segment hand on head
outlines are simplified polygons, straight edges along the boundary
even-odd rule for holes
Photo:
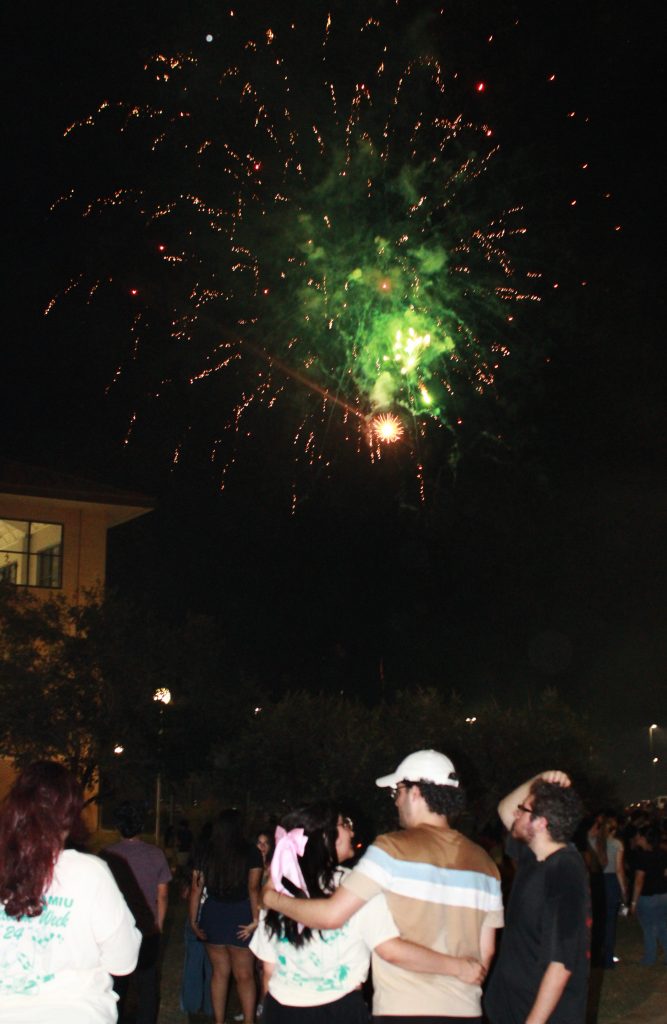
[[[545,782],[567,788],[571,786],[571,781],[569,776],[565,772],[558,770],[548,770],[541,773],[540,778]]]

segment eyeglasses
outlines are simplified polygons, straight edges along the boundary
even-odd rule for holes
[[[390,796],[393,801],[396,800],[398,795],[402,788],[407,789],[411,788],[414,784],[410,782],[405,781],[401,781],[394,786],[390,788]]]

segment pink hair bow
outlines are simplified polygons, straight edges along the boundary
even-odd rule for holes
[[[308,891],[299,864],[298,857],[303,855],[308,839],[303,828],[296,828],[287,832],[279,825],[275,832],[275,847],[271,862],[271,877],[277,891],[288,894],[293,895],[282,883],[283,876],[308,895]]]

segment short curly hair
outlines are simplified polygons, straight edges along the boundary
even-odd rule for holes
[[[146,809],[145,805],[141,802],[133,800],[126,800],[115,808],[113,815],[114,822],[118,830],[124,838],[132,838],[141,833],[145,829]]]
[[[533,797],[532,810],[532,817],[544,817],[547,822],[548,831],[552,839],[558,842],[566,842],[570,840],[583,816],[584,810],[583,805],[576,791],[570,787],[564,787],[540,779],[533,783],[530,790]]]
[[[407,786],[417,784],[430,812],[445,816],[449,819],[461,813],[465,808],[465,793],[461,788],[448,785],[439,785],[423,779],[418,780],[403,780]]]

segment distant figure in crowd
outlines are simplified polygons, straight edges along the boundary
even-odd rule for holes
[[[495,930],[503,924],[499,869],[484,851],[450,826],[450,819],[463,808],[464,799],[454,767],[449,758],[433,750],[421,750],[406,757],[394,772],[375,781],[379,787],[388,789],[397,809],[402,831],[379,836],[329,899],[299,900],[266,888],[263,893],[266,906],[310,928],[339,928],[360,908],[382,892],[402,938],[449,956],[455,961],[449,974],[418,974],[388,962],[373,953],[374,1020],[391,1024],[431,1021],[481,1021],[481,981],[495,950]],[[478,961],[476,981],[470,984],[470,960]]]
[[[191,856],[194,840],[194,836],[186,819],[181,819],[178,823],[175,831],[176,853],[176,862],[178,867],[182,868],[186,867]]]
[[[493,1024],[584,1024],[587,1004],[589,933],[588,927],[589,903],[586,870],[581,854],[569,842],[582,815],[581,803],[566,774],[560,771],[546,771],[523,784],[502,800],[498,809],[502,821],[511,834],[507,850],[519,863],[510,895],[502,944],[486,995],[485,1011]]]
[[[188,909],[184,925],[184,961],[181,985],[181,995],[180,1002],[182,1011],[190,1014],[203,1013],[210,1017],[213,1013],[211,1001],[211,989],[212,967],[204,944],[195,934],[190,924],[189,908],[190,904],[193,866],[197,859],[200,851],[204,849],[209,841],[213,822],[207,822],[203,827],[191,852],[187,882],[181,885],[181,895],[186,901]]]
[[[259,832],[256,837],[256,845],[262,857],[263,867],[261,882],[262,887],[265,884],[269,877],[271,857],[272,857],[274,846],[273,836],[270,830],[266,829]]]
[[[606,899],[603,875],[603,870],[607,863],[606,840],[604,825],[604,817],[601,813],[581,823],[572,839],[584,860],[588,873],[591,901],[591,914],[592,918],[590,948],[591,967],[602,967],[603,957],[606,911]]]
[[[480,984],[484,974],[483,966],[475,960],[449,956],[403,940],[390,914],[385,896],[380,893],[366,903],[339,929],[322,932],[302,927],[275,911],[263,912],[260,925],[251,942],[251,950],[263,961],[265,998],[263,1024],[367,1024],[368,1012],[360,989],[369,972],[371,951],[401,969],[456,976],[471,986]],[[338,866],[353,856],[353,824],[327,800],[297,809],[282,820],[282,835],[277,844],[272,875],[275,884],[284,888],[283,871],[298,892],[311,899],[327,899],[348,871]]]
[[[171,872],[164,853],[160,848],[139,838],[145,827],[145,810],[143,804],[135,801],[125,801],[116,810],[114,816],[115,824],[123,839],[105,848],[101,855],[108,864],[133,913],[142,934],[141,948],[136,969],[131,977],[116,978],[114,985],[119,997],[119,1019],[122,1023],[125,1004],[130,984],[134,984],[137,992],[137,1024],[156,1024],[159,1000],[158,967],[160,940],[168,904],[168,894]]]
[[[38,761],[21,772],[0,808],[0,1021],[4,1024],[114,1024],[117,1019],[117,998],[113,991],[111,974],[127,974],[135,968],[141,938],[126,904],[107,866],[94,856],[63,848],[68,840],[78,844],[85,836],[81,820],[83,797],[78,781],[59,763]]]
[[[193,873],[190,900],[190,924],[196,936],[205,943],[212,966],[211,998],[215,1024],[224,1024],[230,974],[233,973],[245,1021],[249,1024],[254,1020],[256,997],[253,956],[248,947],[249,940],[258,923],[260,884],[262,872],[262,857],[256,846],[247,844],[242,837],[239,811],[231,809],[222,812],[214,822],[209,842],[197,856]]]
[[[606,863],[603,867],[603,879],[605,894],[605,920],[603,950],[603,968],[612,970],[615,966],[614,953],[618,913],[621,902],[627,903],[628,897],[623,844],[617,835],[618,820],[615,814],[608,812],[602,818],[601,835],[606,853]]]
[[[640,828],[635,838],[635,872],[631,911],[636,914],[643,932],[644,951],[641,963],[645,966],[652,966],[656,963],[658,954],[658,941],[662,947],[663,964],[667,965],[667,851],[661,847],[661,834],[658,828],[645,826]]]

